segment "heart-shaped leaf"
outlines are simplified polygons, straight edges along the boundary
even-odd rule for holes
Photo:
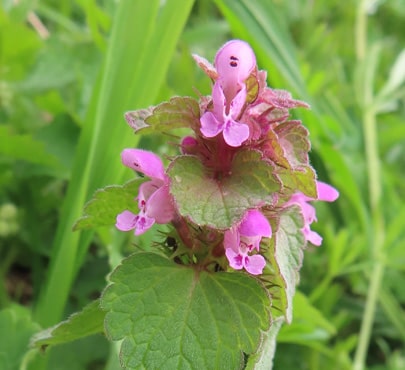
[[[245,150],[236,154],[230,171],[230,175],[221,179],[213,179],[196,156],[184,156],[176,158],[169,169],[168,173],[171,179],[171,192],[174,197],[181,215],[188,217],[195,223],[201,226],[204,225],[219,229],[227,229],[240,220],[247,209],[257,208],[262,205],[272,203],[274,195],[280,188],[280,184],[273,174],[273,167],[268,163],[262,160],[260,152]]]
[[[199,105],[197,101],[190,97],[173,97],[167,102],[163,102],[155,107],[134,111],[126,112],[125,117],[128,123],[136,132],[140,130],[145,134],[155,132],[164,132],[171,129],[188,127],[191,128],[199,126],[200,110]]]
[[[121,348],[121,363],[127,369],[241,369],[244,365],[244,354],[250,354],[256,351],[261,341],[262,333],[270,327],[270,297],[259,281],[245,274],[224,272],[212,273],[179,265],[161,255],[150,253],[137,253],[124,260],[111,276],[112,285],[107,288],[102,297],[102,306],[107,312],[105,323],[107,335],[113,340],[123,340]]]

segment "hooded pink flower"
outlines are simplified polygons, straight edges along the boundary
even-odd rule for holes
[[[249,137],[249,128],[247,124],[238,122],[246,101],[247,94],[245,81],[256,67],[256,61],[255,56],[250,46],[245,42],[238,40],[232,40],[225,44],[218,52],[215,59],[215,65],[218,76],[213,88],[212,98],[213,102],[213,111],[208,111],[203,114],[201,118],[201,132],[206,137],[213,137],[223,132],[224,140],[229,146],[238,147]]]
[[[271,237],[272,233],[271,227],[268,221],[259,210],[248,210],[240,225],[225,232],[224,239],[225,254],[231,267],[237,270],[244,269],[252,275],[260,275],[262,272],[266,264],[264,257],[258,254],[248,255],[255,250],[259,251],[262,237]]]
[[[151,178],[151,180],[144,183],[139,187],[138,201],[139,213],[135,214],[130,211],[126,210],[119,214],[116,219],[116,226],[119,230],[124,231],[135,230],[135,235],[139,235],[145,232],[155,223],[164,224],[170,222],[174,215],[174,208],[171,196],[169,193],[168,179],[161,159],[153,153],[139,149],[125,149],[121,155],[123,164]]]
[[[316,246],[320,246],[322,242],[322,237],[317,233],[311,230],[310,226],[312,222],[317,221],[315,208],[308,202],[316,200],[331,202],[335,201],[339,195],[338,191],[330,185],[316,180],[317,192],[318,196],[316,199],[308,197],[301,193],[295,193],[285,205],[290,205],[295,204],[300,206],[303,214],[305,224],[302,230],[306,239],[306,240],[310,242]]]

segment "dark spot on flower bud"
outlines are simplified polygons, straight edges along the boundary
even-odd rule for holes
[[[237,67],[238,65],[238,58],[234,56],[230,56],[230,66],[233,67]]]

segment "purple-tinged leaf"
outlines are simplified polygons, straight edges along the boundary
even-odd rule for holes
[[[195,128],[199,127],[200,121],[200,110],[198,102],[194,99],[189,97],[173,97],[169,101],[160,104],[154,108],[152,114],[145,119],[146,124],[150,125],[150,130],[162,132],[176,128],[182,128],[184,127]]]
[[[311,198],[316,199],[317,195],[316,182],[316,176],[315,172],[311,166],[307,165],[308,166],[301,166],[294,169],[288,169],[280,168],[275,171],[281,180],[284,187],[284,194],[287,198],[291,195],[296,192],[300,192]]]
[[[266,140],[262,148],[263,154],[264,152],[265,157],[269,159],[277,165],[284,168],[290,168],[290,164],[285,156],[284,151],[282,147],[279,142],[278,138],[274,131],[270,129],[267,133]]]
[[[308,130],[302,125],[300,121],[291,120],[283,123],[274,128],[274,131],[279,138],[279,142],[289,163],[292,168],[309,165],[308,153],[310,149],[310,143],[308,139]]]
[[[267,288],[268,288],[272,298],[272,312],[273,316],[285,316],[287,322],[291,322],[292,318],[292,303],[296,286],[299,280],[299,276],[298,272],[302,265],[303,259],[303,250],[306,245],[305,237],[301,230],[304,225],[304,221],[300,212],[300,208],[295,205],[284,210],[279,219],[277,225],[272,225],[274,231],[272,238],[268,239],[268,243],[261,246],[261,252],[269,262],[265,269],[261,278]]]
[[[204,73],[214,81],[218,78],[218,74],[214,66],[206,59],[196,54],[192,55],[198,65],[204,72]]]
[[[136,132],[142,129],[142,134],[147,134],[155,132],[164,132],[172,129],[185,127],[192,128],[199,128],[200,110],[198,102],[194,99],[190,97],[173,97],[168,102],[164,102],[154,107],[149,107],[151,108],[128,112],[124,115],[128,123]]]
[[[263,92],[262,92],[260,96],[262,100],[271,105],[277,108],[285,108],[289,109],[298,107],[309,108],[309,105],[305,102],[293,99],[291,95],[288,91],[268,88],[265,88]]]
[[[204,225],[224,230],[229,228],[241,219],[247,209],[254,209],[266,204],[274,204],[274,193],[280,190],[280,183],[275,175],[272,165],[263,160],[260,153],[252,150],[244,150],[235,155],[229,175],[219,179],[214,178],[212,174],[208,172],[198,158],[193,156],[185,156],[176,158],[169,168],[168,174],[171,179],[171,191],[181,215],[189,218],[198,225]]]
[[[256,72],[257,71],[253,71],[250,75],[245,81],[247,93],[246,98],[246,103],[251,103],[255,101],[258,95],[259,89],[259,83],[257,79]]]
[[[147,109],[142,109],[134,111],[130,111],[126,112],[124,116],[126,120],[130,127],[134,129],[135,131],[136,132],[142,129],[149,127],[149,126],[145,121],[146,118],[152,114],[153,107],[151,107]]]

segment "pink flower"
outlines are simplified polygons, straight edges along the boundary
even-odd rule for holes
[[[213,111],[208,111],[203,114],[200,120],[201,124],[201,131],[204,136],[209,138],[214,137],[223,131],[224,140],[229,146],[238,147],[249,137],[249,127],[247,124],[238,122],[246,101],[247,94],[245,81],[256,67],[256,61],[255,56],[250,46],[245,42],[238,40],[232,40],[225,44],[218,52],[215,59],[215,66],[217,70],[217,79],[214,85],[212,95],[213,107]]]
[[[217,70],[219,80],[227,102],[230,103],[241,89],[243,87],[245,87],[245,81],[250,75],[256,67],[256,59],[253,51],[250,46],[246,42],[239,40],[231,40],[222,46],[220,50],[217,53],[215,59],[215,66]]]
[[[261,274],[266,264],[264,257],[258,254],[248,255],[255,250],[259,251],[262,237],[271,237],[272,232],[270,224],[260,211],[256,210],[248,210],[240,225],[225,232],[224,239],[225,254],[231,267],[237,270],[244,269],[252,275],[257,275]]]
[[[139,235],[145,232],[155,223],[164,224],[170,222],[174,215],[174,208],[171,196],[169,193],[168,179],[161,159],[153,153],[139,149],[125,149],[121,155],[123,164],[151,178],[151,181],[144,182],[139,188],[138,201],[139,213],[135,214],[130,211],[126,210],[119,214],[116,219],[116,227],[122,231],[127,231],[135,229],[135,235]]]
[[[231,102],[230,106],[227,113],[225,97],[222,89],[219,83],[216,82],[213,89],[213,102],[214,108],[213,112],[208,111],[203,114],[200,120],[201,124],[201,131],[204,136],[209,138],[214,137],[223,131],[224,140],[229,146],[238,147],[249,137],[249,128],[246,124],[237,122],[238,117],[244,104],[246,97],[246,88],[242,89]]]
[[[310,229],[310,225],[315,221],[317,221],[315,208],[307,202],[318,200],[330,202],[335,201],[339,195],[338,191],[330,185],[319,181],[316,181],[318,197],[316,199],[308,197],[301,193],[295,193],[286,204],[287,206],[293,204],[300,205],[304,219],[305,224],[302,230],[307,241],[308,241],[317,246],[320,246],[322,242],[322,238],[319,234],[315,232]]]

